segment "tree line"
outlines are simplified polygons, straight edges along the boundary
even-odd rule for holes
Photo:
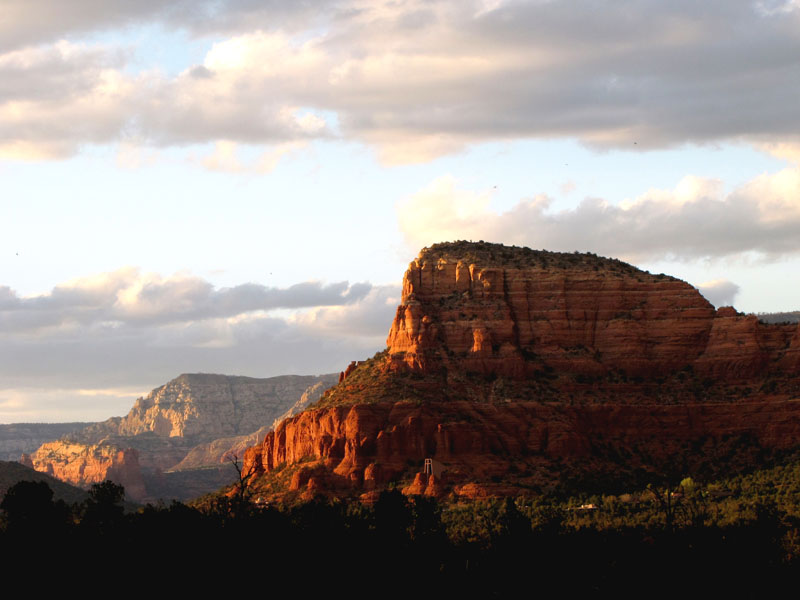
[[[800,572],[800,518],[769,498],[745,498],[736,518],[714,518],[708,487],[686,479],[676,486],[642,490],[637,498],[508,498],[487,502],[441,503],[429,497],[406,497],[396,490],[386,490],[372,506],[322,497],[290,505],[258,505],[242,494],[220,495],[195,506],[179,503],[148,505],[132,511],[124,510],[124,489],[108,481],[91,487],[87,501],[71,505],[55,500],[45,482],[21,482],[10,488],[1,504],[0,552],[6,568],[39,567],[88,578],[145,586],[148,573],[156,572],[177,589],[203,591],[211,584],[229,586],[232,593],[290,585],[300,594],[350,587],[356,590],[370,589],[386,597],[414,595],[420,597],[459,593],[468,597],[512,597],[520,592],[569,594],[613,592],[625,595],[647,590],[650,597],[708,593],[733,597],[759,597],[795,583]]]

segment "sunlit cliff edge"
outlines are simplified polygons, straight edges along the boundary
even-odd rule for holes
[[[62,439],[44,444],[21,461],[37,470],[82,487],[109,479],[124,486],[130,498],[140,501],[162,497],[177,497],[184,499],[213,490],[235,477],[234,469],[225,463],[227,455],[242,453],[247,446],[263,438],[262,426],[269,427],[298,401],[307,403],[318,398],[322,391],[336,380],[334,375],[310,376],[289,375],[263,379],[211,374],[184,374],[138,399],[127,415],[91,425]],[[176,479],[179,489],[169,485],[169,479]]]
[[[588,254],[547,252],[485,243],[454,242],[425,247],[405,273],[402,299],[390,328],[385,351],[368,360],[352,363],[315,407],[284,421],[260,444],[247,450],[246,466],[259,474],[253,488],[281,497],[308,496],[318,493],[368,495],[387,486],[399,486],[407,493],[462,497],[533,492],[556,487],[566,480],[593,477],[652,479],[673,471],[687,473],[741,467],[765,455],[783,452],[800,444],[800,327],[797,323],[767,324],[727,306],[717,310],[690,285],[668,275],[647,273],[625,263]]]

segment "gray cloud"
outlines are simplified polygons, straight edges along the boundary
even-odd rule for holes
[[[253,29],[270,30],[278,28],[286,30],[300,30],[329,22],[341,11],[348,13],[352,11],[349,7],[337,8],[342,3],[332,0],[297,0],[290,2],[283,0],[137,0],[133,2],[110,2],[106,0],[72,0],[68,2],[57,0],[3,0],[4,19],[0,23],[0,52],[97,31],[105,31],[146,24],[157,23],[169,28],[184,29],[196,35],[234,33]]]
[[[171,3],[164,0],[138,0],[134,2],[108,2],[104,0],[75,0],[71,2],[60,2],[56,0],[5,0],[3,4],[3,18],[0,22],[0,51],[60,39],[71,34],[88,32],[123,26],[155,17]]]
[[[366,295],[358,303],[355,309],[350,306],[325,306],[299,314],[292,320],[293,324],[320,335],[326,335],[334,337],[353,336],[383,338],[387,336],[396,308],[400,303],[401,295],[401,287],[396,285],[373,286]]]
[[[37,143],[54,153],[76,151],[81,143],[133,138],[150,144],[167,145],[224,140],[255,144],[335,136],[332,126],[320,115],[335,112],[341,136],[376,145],[387,162],[423,160],[488,139],[572,136],[597,147],[646,148],[737,139],[763,143],[800,140],[800,26],[798,4],[757,4],[747,1],[598,3],[594,2],[441,1],[296,3],[243,1],[191,3],[192,11],[179,2],[104,3],[97,0],[13,2],[6,32],[0,27],[7,49],[17,48],[19,68],[3,67],[10,54],[0,55],[0,74],[10,73],[15,83],[0,87],[0,139],[9,144]],[[129,24],[158,23],[200,35],[233,36],[215,45],[202,65],[193,65],[175,78],[153,72],[133,74],[119,68],[97,68],[120,58],[110,49],[105,59],[86,49],[53,59],[51,50],[22,47],[35,41],[49,43],[66,34],[122,27]],[[12,98],[30,103],[27,119],[1,107]],[[68,89],[66,101],[52,106],[46,97]]]
[[[759,254],[765,261],[800,253],[800,169],[787,169],[772,175],[762,175],[725,196],[718,181],[687,177],[673,190],[651,190],[633,201],[615,205],[599,199],[587,198],[575,208],[561,211],[550,211],[550,198],[543,196],[521,201],[506,213],[495,213],[488,208],[489,196],[459,189],[452,177],[440,178],[398,206],[399,225],[410,248],[417,248],[440,241],[459,239],[483,239],[562,251],[588,251],[638,262],[645,260],[688,260],[734,256],[751,252]]]
[[[137,269],[128,268],[56,286],[49,294],[22,299],[7,287],[0,288],[0,332],[34,333],[44,328],[98,327],[110,323],[115,326],[138,327],[149,324],[164,324],[234,317],[250,312],[353,304],[367,296],[372,288],[371,284],[341,282],[324,285],[319,282],[304,282],[285,288],[276,288],[250,283],[228,288],[216,288],[205,280],[191,276],[162,277],[140,273]]]
[[[732,306],[735,298],[740,291],[740,287],[736,284],[726,279],[718,279],[701,284],[697,287],[704,297],[716,307],[727,306]]]
[[[342,370],[350,361],[367,358],[383,347],[399,297],[399,286],[386,286],[304,283],[284,288],[268,288],[251,283],[219,290],[201,279],[176,277],[145,285],[146,277],[131,269],[55,287],[50,294],[37,298],[18,298],[10,289],[0,287],[0,333],[3,337],[0,352],[0,423],[21,420],[70,420],[81,414],[104,415],[119,414],[119,406],[128,406],[133,389],[142,393],[184,372],[214,372],[262,377],[291,373],[310,374]],[[268,313],[274,308],[295,310]]]
[[[137,0],[133,2],[110,2],[106,0],[72,0],[68,2],[57,0],[3,0],[4,19],[0,23],[0,52],[26,46],[98,31],[104,31],[157,22],[169,28],[184,29],[198,35],[230,33],[253,29],[271,30],[277,28],[295,30],[307,28],[316,22],[327,22],[338,13],[337,2],[331,0],[297,1],[273,0]]]

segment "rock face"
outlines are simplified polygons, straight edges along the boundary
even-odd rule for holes
[[[100,483],[108,479],[124,486],[128,497],[135,499],[142,499],[146,497],[144,481],[138,460],[138,453],[134,448],[119,449],[109,444],[88,444],[61,442],[50,442],[42,445],[36,453],[30,457],[31,463],[36,470],[85,489],[95,483]]]
[[[309,406],[320,399],[320,398],[326,390],[336,383],[334,374],[326,376],[322,376],[320,381],[308,387],[297,401],[285,412],[280,415],[273,421],[271,429],[275,429],[282,421],[303,411]],[[262,432],[266,435],[266,430]],[[263,435],[258,436],[263,439]]]
[[[415,478],[410,490],[425,494],[429,479],[420,477],[425,458],[431,458],[442,466],[445,484],[427,493],[437,495],[449,488],[457,495],[474,497],[492,488],[491,484],[508,478],[505,488],[514,492],[552,487],[555,462],[578,466],[580,471],[613,477],[639,469],[652,473],[676,468],[678,475],[710,466],[734,449],[752,452],[764,449],[789,450],[800,443],[800,399],[786,401],[676,405],[625,405],[603,404],[580,406],[526,402],[502,404],[459,402],[416,404],[407,402],[351,405],[308,411],[284,422],[259,445],[248,450],[245,466],[266,473],[284,464],[305,464],[290,481],[289,492],[326,489],[342,491],[372,490],[392,481]],[[623,448],[627,454],[623,465],[617,453]],[[686,453],[693,444],[701,451]]]
[[[92,425],[60,440],[45,444],[29,457],[35,469],[83,487],[108,478],[125,486],[130,496],[137,500],[147,499],[145,480],[152,476],[158,479],[159,489],[163,489],[161,473],[176,467],[195,446],[212,442],[219,438],[232,438],[253,433],[261,427],[270,424],[306,393],[311,396],[322,386],[336,382],[336,375],[310,376],[285,376],[263,379],[206,374],[185,374],[152,391],[148,396],[137,400],[128,415]],[[236,443],[214,445],[219,454],[208,451],[199,453],[209,462],[197,461],[183,468],[192,468],[221,463],[223,454]]]
[[[750,378],[783,356],[798,326],[768,326],[753,316],[740,316],[731,308],[716,311],[691,285],[671,277],[646,273],[620,262],[581,254],[562,254],[484,244],[462,249],[468,258],[462,258],[458,243],[429,248],[410,264],[404,278],[402,298],[386,343],[393,364],[431,375],[444,367],[524,379],[547,365],[557,371],[599,376],[615,371],[630,376],[654,377],[697,366],[705,373]]]
[[[264,440],[268,432],[278,426],[280,422],[289,417],[302,411],[305,407],[319,399],[325,390],[336,382],[336,378],[334,374],[319,376],[317,382],[310,385],[305,389],[299,398],[289,409],[273,420],[270,425],[264,425],[254,432],[243,435],[216,439],[210,442],[193,447],[179,463],[171,468],[175,471],[212,466],[226,463],[229,457],[234,456],[241,458],[247,448]]]
[[[73,423],[24,423],[0,424],[0,461],[17,461],[22,453],[31,453],[44,443],[55,440],[84,428],[91,423],[75,422]]]
[[[151,433],[160,438],[178,438],[194,440],[209,440],[248,433],[258,428],[253,423],[270,423],[298,400],[309,387],[325,382],[336,383],[334,375],[312,376],[284,376],[262,379],[212,374],[184,374],[138,399],[126,417],[112,419],[83,430],[74,437],[84,440],[98,439],[110,435],[128,437]]]
[[[247,448],[262,441],[272,428],[271,426],[263,426],[256,431],[246,435],[221,438],[192,447],[182,459],[169,470],[178,471],[196,469],[205,467],[222,465],[232,458],[241,458]]]
[[[264,474],[293,469],[287,492],[313,493],[328,490],[370,491],[390,481],[402,483],[410,493],[482,495],[545,487],[568,473],[661,472],[677,463],[687,471],[706,468],[703,456],[715,457],[714,448],[725,448],[730,465],[756,455],[800,447],[800,324],[769,324],[728,307],[715,310],[692,286],[675,278],[647,273],[620,262],[585,254],[563,254],[490,244],[457,242],[424,249],[405,274],[402,299],[388,335],[386,351],[362,363],[352,363],[314,409],[284,421],[259,445],[248,450],[246,466]],[[421,465],[426,457],[445,465],[444,474],[427,475]]]

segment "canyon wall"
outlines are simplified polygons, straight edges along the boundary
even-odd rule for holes
[[[566,254],[481,243],[455,242],[425,248],[406,270],[401,301],[388,335],[386,351],[364,362],[353,362],[315,408],[282,422],[261,444],[247,451],[247,466],[264,475],[290,467],[296,469],[286,490],[310,494],[328,489],[373,490],[392,481],[404,483],[410,492],[479,494],[504,480],[506,491],[539,488],[571,471],[592,468],[602,474],[620,469],[615,457],[626,457],[624,469],[664,470],[679,457],[686,470],[696,469],[722,451],[720,464],[743,465],[760,453],[784,452],[800,445],[800,324],[769,324],[727,306],[716,310],[692,285],[663,274],[651,274],[621,262],[588,254]],[[421,461],[428,457],[443,467],[448,483],[421,481]]]
[[[436,495],[451,491],[457,495],[476,496],[502,481],[507,492],[519,493],[547,487],[566,474],[591,470],[597,474],[640,469],[654,473],[671,466],[684,475],[710,461],[745,459],[754,453],[789,450],[800,444],[800,399],[768,402],[677,405],[625,405],[603,404],[584,406],[529,402],[498,404],[458,402],[416,404],[407,402],[351,405],[311,410],[281,423],[275,431],[268,433],[264,443],[247,450],[245,467],[261,475],[287,464],[303,465],[292,477],[288,491],[313,492],[326,489],[348,492],[373,490],[392,481],[413,479],[421,470],[426,457],[438,462],[442,473]]]
[[[404,278],[402,299],[386,342],[393,365],[432,374],[444,367],[517,378],[526,378],[546,366],[561,372],[600,376],[615,370],[629,376],[656,377],[695,367],[703,374],[744,380],[785,364],[796,365],[800,347],[797,324],[770,325],[726,307],[717,311],[693,286],[672,277],[644,272],[621,262],[584,254],[564,254],[485,244],[463,249],[452,243],[423,251],[409,266]]]
[[[96,483],[100,483],[108,479],[124,486],[127,496],[132,499],[142,499],[146,497],[145,485],[138,459],[138,452],[132,448],[120,449],[107,444],[83,444],[59,441],[45,443],[31,456],[24,455],[21,462],[39,471],[76,486],[86,488]]]
[[[131,498],[139,501],[149,499],[143,481],[151,476],[162,479],[160,473],[177,467],[196,446],[205,446],[193,454],[193,460],[181,465],[184,470],[223,463],[225,452],[248,445],[236,438],[254,433],[264,426],[268,426],[302,397],[316,397],[324,386],[335,383],[337,376],[333,374],[318,376],[283,376],[262,379],[210,374],[184,374],[137,400],[128,415],[92,425],[59,440],[42,445],[28,459],[33,467],[70,483],[84,487],[107,478],[125,486]],[[263,433],[247,440],[250,444],[263,437]],[[213,444],[218,438],[226,438],[224,442]]]

